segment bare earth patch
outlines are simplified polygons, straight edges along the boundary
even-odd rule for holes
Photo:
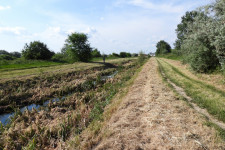
[[[112,116],[105,129],[109,130],[109,135],[98,142],[98,144],[94,149],[102,150],[105,149],[135,149],[139,150],[144,149],[192,149],[224,149],[225,145],[219,142],[214,129],[208,127],[203,125],[204,121],[203,117],[197,113],[194,109],[190,108],[184,101],[178,100],[172,91],[164,85],[157,69],[158,65],[155,58],[151,58],[150,61],[145,64],[142,71],[140,72],[133,85],[126,96],[125,96],[121,105],[117,112]]]

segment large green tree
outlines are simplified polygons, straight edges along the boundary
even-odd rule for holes
[[[182,42],[183,44],[184,36],[188,33],[193,31],[189,30],[188,25],[192,24],[194,22],[194,18],[200,13],[197,11],[192,11],[190,12],[186,12],[186,13],[181,19],[181,23],[177,25],[176,34],[177,32],[177,39],[174,45],[175,47],[175,49],[180,50],[181,48]]]
[[[22,55],[25,59],[38,60],[50,60],[51,58],[54,54],[54,52],[50,51],[47,46],[47,45],[39,41],[33,41],[35,42],[30,42],[28,46],[28,44],[25,44],[24,49],[22,51]]]
[[[194,18],[194,21],[187,23],[187,30],[192,32],[184,33],[184,39],[181,46],[181,49],[185,57],[185,61],[191,65],[192,69],[198,72],[207,72],[216,68],[220,65],[223,70],[225,67],[225,26],[224,22],[225,18],[225,0],[215,0],[215,2],[203,7],[199,10],[197,14]]]
[[[65,42],[64,48],[63,48],[66,52],[71,57],[73,61],[81,61],[85,62],[89,61],[92,57],[92,49],[88,41],[88,36],[86,34],[82,33],[71,33],[73,34],[69,35]]]
[[[172,52],[171,51],[171,47],[168,43],[163,40],[162,40],[158,42],[156,46],[157,50],[156,51],[156,55],[165,54]]]

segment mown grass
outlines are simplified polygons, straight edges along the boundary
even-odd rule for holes
[[[58,64],[60,65],[53,64],[47,67],[47,66],[42,66],[38,67],[36,66],[33,68],[28,68],[17,70],[19,69],[6,70],[4,71],[0,69],[0,80],[5,79],[19,78],[21,77],[38,76],[42,75],[46,73],[52,73],[54,74],[62,72],[68,72],[72,70],[74,71],[78,71],[88,69],[95,67],[105,66],[101,62],[101,61],[98,62],[92,62],[86,63],[78,62],[71,64]],[[122,63],[122,62],[134,59],[136,58],[121,58],[119,59],[112,59],[105,61],[108,63]],[[43,65],[45,63],[47,62],[43,62]]]
[[[178,55],[173,53],[170,53],[166,54],[159,55],[156,57],[169,59],[176,60],[182,60],[183,58],[183,56],[182,55]]]
[[[225,93],[211,85],[209,85],[203,82],[193,79],[189,77],[183,73],[178,69],[171,65],[166,62],[159,59],[159,64],[163,69],[166,76],[168,78],[174,83],[184,89],[188,96],[192,97],[193,101],[194,102],[200,106],[201,108],[205,108],[210,114],[214,116],[218,119],[224,122],[225,122]]]
[[[0,65],[0,70],[1,72],[5,71],[14,70],[29,69],[31,68],[46,67],[60,65],[62,65],[66,63],[58,62],[49,61],[37,60],[30,60],[16,59],[18,60],[13,60],[11,63],[11,61],[7,63],[4,63]]]

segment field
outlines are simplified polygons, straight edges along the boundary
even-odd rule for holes
[[[54,66],[16,70],[15,69],[1,72],[0,89],[0,95],[1,99],[0,104],[0,112],[1,116],[14,112],[14,115],[8,120],[8,123],[0,124],[0,148],[13,149],[33,149],[54,148],[58,147],[68,139],[68,137],[78,135],[93,121],[101,119],[101,115],[104,111],[104,107],[108,105],[115,94],[118,93],[120,88],[134,75],[136,71],[143,63],[137,59],[133,58],[121,59],[107,60],[106,65],[100,62],[67,64]]]
[[[64,64],[32,68],[6,70],[1,72],[0,87],[0,118],[2,123],[0,123],[0,149],[93,149],[121,149],[125,148],[146,149],[150,148],[173,149],[208,149],[224,149],[225,145],[224,141],[225,137],[225,78],[223,73],[203,74],[192,72],[189,67],[173,57],[170,60],[162,57],[154,58],[147,59],[137,58],[115,59],[107,60],[107,64],[103,64],[100,59],[90,63],[84,63]]]

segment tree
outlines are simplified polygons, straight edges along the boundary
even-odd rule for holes
[[[187,23],[187,30],[192,32],[184,33],[184,39],[181,46],[182,53],[186,56],[184,60],[191,65],[192,69],[198,72],[208,72],[220,66],[222,70],[225,69],[225,27],[224,23],[225,17],[225,0],[216,0],[215,2],[209,5],[202,7],[194,18],[194,21]]]
[[[92,57],[101,57],[101,55],[100,51],[97,50],[99,49],[94,49],[91,54],[92,54]]]
[[[21,57],[21,53],[17,52],[11,52],[10,55],[15,56],[13,57],[20,58]]]
[[[157,55],[169,53],[171,52],[171,47],[168,43],[163,40],[162,40],[158,42],[156,46],[157,47],[156,54]]]
[[[81,61],[85,62],[89,61],[92,57],[92,48],[91,48],[89,43],[88,42],[88,38],[86,34],[82,33],[71,33],[73,34],[69,35],[64,46],[64,47],[66,51],[72,59],[74,61]]]
[[[126,57],[131,57],[131,53],[126,53]]]
[[[185,12],[187,13],[180,19],[182,20],[180,24],[177,25],[176,34],[177,32],[177,41],[176,39],[174,46],[176,47],[174,48],[180,50],[181,48],[181,46],[183,42],[185,34],[189,33],[187,32],[192,32],[188,29],[188,25],[193,23],[194,22],[194,18],[200,13],[197,11],[193,11],[189,12]]]
[[[10,53],[4,50],[0,50],[0,55],[9,55]]]
[[[112,56],[115,57],[120,57],[120,55],[116,53],[112,53]]]
[[[123,58],[127,57],[127,53],[125,52],[120,52],[120,57]]]
[[[25,44],[24,49],[22,51],[22,55],[25,59],[38,60],[50,60],[51,58],[54,54],[54,52],[50,51],[47,47],[47,45],[39,41],[33,41],[35,42],[30,42],[30,44]]]

